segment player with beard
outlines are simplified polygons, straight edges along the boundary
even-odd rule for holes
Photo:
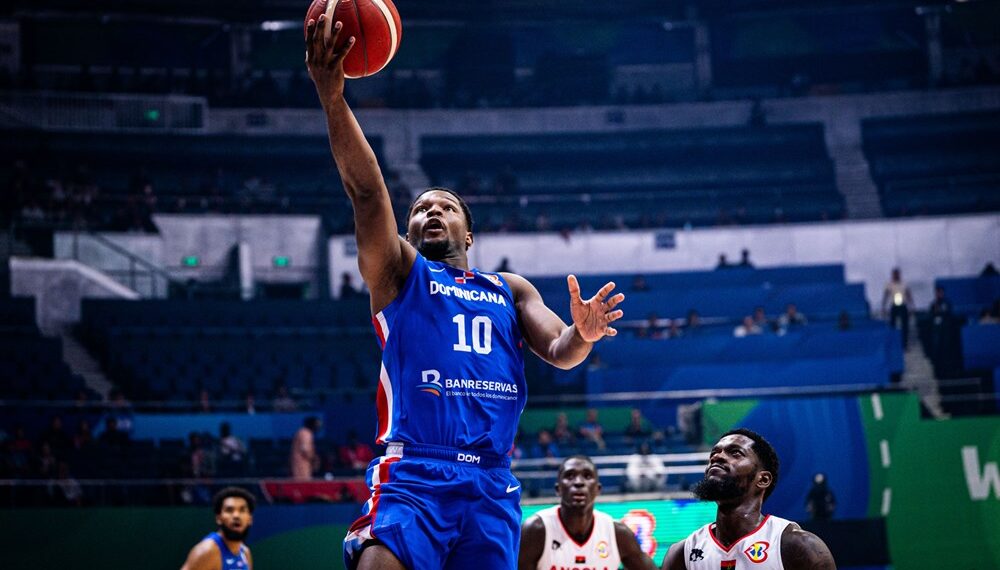
[[[244,543],[252,525],[255,506],[255,497],[246,490],[236,487],[227,487],[217,493],[212,500],[218,529],[206,537],[192,548],[181,570],[252,570],[253,564],[250,549]]]
[[[564,568],[585,568],[593,570],[617,570],[621,565],[627,570],[655,570],[655,565],[651,558],[642,551],[633,532],[623,523],[614,521],[610,516],[594,509],[594,503],[602,488],[596,466],[588,456],[574,455],[564,460],[559,469],[555,486],[561,504],[539,512],[523,523],[518,564],[518,570],[548,570]]]
[[[405,238],[400,238],[387,189],[375,156],[344,97],[343,58],[354,43],[351,38],[340,51],[333,48],[342,25],[337,21],[329,38],[324,33],[325,16],[307,24],[307,66],[325,113],[331,150],[354,211],[359,268],[370,294],[373,323],[383,352],[376,397],[377,419],[376,443],[387,446],[386,455],[371,462],[366,476],[372,495],[345,539],[345,562],[350,569],[515,569],[520,533],[520,484],[511,474],[509,456],[526,395],[522,343],[552,365],[568,370],[585,360],[595,342],[617,331],[611,326],[623,313],[615,308],[625,297],[612,294],[614,283],[608,283],[592,299],[582,300],[577,279],[568,277],[572,322],[568,327],[543,301],[537,289],[521,276],[470,269],[467,251],[473,244],[473,218],[464,200],[450,190],[435,187],[418,195],[409,209]]]
[[[718,506],[716,520],[692,533],[686,540],[671,545],[661,570],[712,570],[725,569],[748,570],[836,570],[834,559],[824,542],[812,533],[803,530],[794,522],[761,513],[762,505],[773,491],[778,480],[779,460],[773,447],[759,434],[744,428],[727,431],[710,452],[705,476],[692,491],[701,500],[716,502]]]

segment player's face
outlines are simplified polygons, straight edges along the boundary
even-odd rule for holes
[[[430,191],[421,195],[414,204],[411,210],[407,230],[407,239],[422,255],[432,260],[440,260],[455,252],[464,252],[472,243],[472,234],[468,232],[466,219],[459,203],[450,193],[439,191]]]
[[[576,509],[591,509],[602,487],[597,476],[596,470],[593,464],[583,459],[571,459],[564,466],[563,470],[556,483],[556,491],[560,495],[562,507]]]
[[[242,541],[247,535],[253,522],[253,518],[248,505],[245,499],[238,497],[228,497],[223,502],[220,514],[216,516],[216,522],[221,532],[226,539],[231,540],[238,540]]]
[[[722,438],[711,450],[709,456],[709,464],[705,472],[705,478],[697,484],[694,493],[701,499],[711,501],[732,501],[745,497],[758,476],[760,470],[757,457],[752,448],[753,440],[743,435],[735,434]]]

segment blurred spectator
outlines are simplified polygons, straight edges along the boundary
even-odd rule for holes
[[[43,442],[39,447],[39,452],[37,458],[35,458],[35,473],[39,478],[48,479],[52,478],[56,475],[57,459],[49,443]]]
[[[134,416],[131,403],[127,400],[122,392],[117,389],[113,389],[110,394],[109,409],[110,407],[109,415],[116,417],[118,430],[131,435],[134,425]]]
[[[499,264],[495,269],[494,272],[498,273],[501,272],[514,272],[509,263],[509,258],[505,256],[501,260]]]
[[[34,450],[34,446],[31,440],[26,436],[26,431],[23,425],[16,425],[13,431],[13,435],[8,444],[12,473],[15,477],[20,476],[27,476],[31,467],[30,463]]]
[[[671,319],[669,322],[668,328],[666,332],[666,338],[674,339],[682,337],[684,333],[680,326],[678,319]]]
[[[246,455],[246,445],[241,439],[232,433],[231,425],[227,422],[220,423],[219,438],[219,454],[222,461],[232,464],[242,464]]]
[[[204,478],[213,476],[215,473],[214,456],[209,452],[208,443],[203,436],[197,432],[191,432],[188,437],[189,443],[188,449],[189,467],[190,476],[196,478]]]
[[[201,389],[199,393],[199,397],[198,402],[196,407],[196,411],[202,413],[210,413],[213,411],[209,392],[205,389]]]
[[[786,307],[786,311],[778,319],[778,326],[780,330],[785,331],[791,328],[806,325],[808,322],[806,316],[799,312],[798,313],[797,306],[793,303],[789,303]]]
[[[79,482],[71,475],[68,463],[64,461],[59,461],[57,468],[57,477],[54,481],[50,481],[48,487],[48,493],[52,502],[56,506],[73,506],[78,507],[83,505],[83,491]]]
[[[248,391],[245,395],[244,400],[244,404],[245,412],[249,415],[255,415],[256,413],[255,397],[252,391]]]
[[[754,266],[750,259],[750,253],[748,249],[745,248],[741,250],[741,260],[739,264],[740,267],[749,268],[753,268]]]
[[[63,421],[61,415],[54,415],[50,421],[50,425],[40,438],[41,443],[48,444],[52,450],[56,455],[63,456],[73,445],[72,439],[63,427]]]
[[[902,342],[904,349],[908,346],[909,324],[909,318],[910,312],[913,308],[913,301],[910,289],[901,277],[901,272],[899,268],[893,268],[891,278],[885,287],[882,303],[883,318],[888,317],[890,326],[900,331],[902,336]]]
[[[358,439],[356,432],[350,431],[348,434],[347,443],[341,446],[339,452],[340,462],[356,472],[363,472],[367,469],[368,465],[374,458],[374,453],[368,445]]]
[[[272,406],[275,412],[292,412],[297,411],[298,407],[294,399],[289,395],[287,387],[284,383],[279,383],[276,389],[276,392],[272,401]]]
[[[980,277],[987,277],[996,276],[1000,275],[998,271],[993,262],[988,262],[984,267],[980,274]]]
[[[808,493],[805,506],[807,511],[810,515],[811,520],[828,520],[832,518],[836,507],[836,502],[834,494],[829,487],[825,474],[817,472],[814,476],[814,481],[812,486]]]
[[[632,408],[630,412],[630,419],[628,424],[625,429],[625,435],[629,438],[640,438],[652,436],[652,431],[642,416],[641,411],[637,408]]]
[[[754,311],[752,317],[753,323],[763,332],[769,331],[772,327],[770,322],[766,315],[764,308],[760,306],[754,308]]]
[[[85,453],[92,449],[95,443],[93,438],[92,429],[90,423],[87,419],[80,419],[78,423],[77,429],[73,436],[72,443],[75,450],[80,453]]]
[[[740,338],[753,335],[760,335],[763,331],[754,321],[753,317],[746,315],[741,324],[736,327],[733,331],[733,336]]]
[[[105,426],[98,439],[98,443],[103,447],[109,449],[120,450],[127,446],[129,442],[129,434],[118,429],[118,422],[117,418],[113,416],[105,417]]]
[[[292,446],[290,452],[290,471],[292,479],[301,480],[311,480],[314,471],[319,465],[319,458],[316,451],[315,442],[315,435],[321,427],[321,420],[313,415],[305,419],[302,426],[296,433],[292,441]]]
[[[552,430],[552,435],[554,439],[558,444],[565,445],[573,443],[575,439],[575,437],[572,431],[566,413],[560,412],[556,418],[556,422]]]
[[[685,320],[685,334],[688,336],[696,336],[702,332],[702,324],[700,315],[695,309],[690,309]]]
[[[354,287],[352,275],[348,272],[343,272],[342,274],[339,295],[339,299],[352,299],[361,295],[360,291]]]
[[[603,436],[604,432],[598,417],[598,413],[597,409],[592,408],[587,411],[585,421],[578,426],[578,434],[581,439],[594,443],[599,450],[604,450],[606,446]]]
[[[638,292],[646,291],[650,290],[648,283],[643,275],[635,275],[633,278],[631,289]]]
[[[666,469],[661,458],[652,452],[649,442],[643,442],[635,453],[630,456],[626,465],[625,474],[628,490],[632,492],[655,492],[664,490],[666,486]]]
[[[640,338],[659,339],[663,337],[663,328],[659,323],[659,316],[655,313],[650,313],[647,318],[647,319],[636,331],[636,336]]]
[[[719,254],[718,262],[716,268],[717,270],[722,269],[726,269],[732,267],[728,262],[727,257],[723,252]]]
[[[532,456],[538,458],[557,459],[561,457],[557,443],[553,439],[551,432],[545,429],[541,429],[537,435],[537,440],[532,450]]]
[[[1000,298],[989,307],[983,308],[979,315],[978,324],[996,324],[1000,323]]]
[[[851,329],[852,325],[850,314],[846,311],[841,311],[838,317],[838,322],[837,326],[839,331],[847,331]]]

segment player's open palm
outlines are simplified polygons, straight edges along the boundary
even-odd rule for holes
[[[343,95],[345,76],[343,66],[344,59],[350,51],[356,40],[353,36],[338,49],[336,47],[342,27],[342,22],[329,23],[326,14],[321,14],[318,20],[308,20],[306,31],[306,63],[309,74],[315,84],[320,97],[323,103]]]
[[[579,282],[574,275],[569,275],[567,279],[570,296],[570,304],[572,320],[582,338],[589,342],[595,342],[606,336],[616,336],[617,330],[610,324],[623,317],[623,311],[614,308],[626,298],[622,292],[609,297],[615,288],[615,284],[610,282],[603,286],[596,295],[587,300],[582,300]]]

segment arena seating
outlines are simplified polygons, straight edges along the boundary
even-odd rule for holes
[[[741,127],[619,133],[587,133],[487,136],[434,136],[422,138],[422,165],[434,183],[459,188],[474,204],[473,210],[485,228],[500,228],[520,219],[534,224],[538,216],[546,216],[553,229],[572,228],[588,220],[606,218],[604,226],[620,222],[628,227],[711,225],[730,215],[738,222],[759,223],[774,221],[777,217],[790,221],[842,218],[843,203],[834,186],[832,165],[825,149],[822,126],[806,124],[755,128]],[[515,186],[496,194],[470,195],[462,180],[470,174],[490,180],[502,172],[513,177]]]
[[[863,122],[864,151],[869,161],[872,176],[879,187],[884,212],[887,216],[928,215],[994,211],[1000,208],[1000,164],[995,158],[1000,154],[1000,113],[990,112],[925,116],[916,116],[867,120]]]
[[[963,327],[961,333],[964,365],[967,370],[993,369],[1000,366],[1000,324],[973,324]]]
[[[943,288],[946,296],[951,302],[953,312],[960,315],[969,316],[977,316],[981,310],[989,306],[1000,298],[1000,276],[981,276],[979,277],[941,278],[935,280],[935,285]]]
[[[74,398],[84,387],[83,379],[72,373],[62,359],[62,347],[59,339],[43,337],[35,324],[35,298],[8,298],[0,300],[0,375],[0,399],[44,399],[67,400]]]

